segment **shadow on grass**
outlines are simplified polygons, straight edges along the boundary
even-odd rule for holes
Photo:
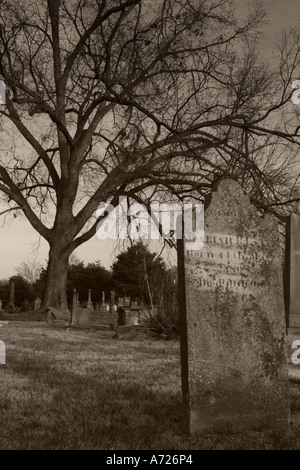
[[[47,359],[27,353],[21,357],[15,351],[7,371],[25,379],[28,383],[13,399],[7,396],[6,401],[1,400],[0,411],[2,427],[6,432],[1,431],[1,448],[70,449],[152,449],[160,448],[162,442],[168,442],[169,448],[172,448],[172,436],[180,435],[181,394],[156,389],[152,391],[146,384],[139,384],[141,374],[136,370],[136,380],[129,379],[124,373],[109,370],[105,365],[94,366],[87,375],[68,370],[61,370]]]
[[[181,431],[181,418],[182,414],[179,358],[174,354],[175,348],[169,350],[162,345],[132,342],[106,341],[91,334],[73,333],[62,342],[62,336],[50,336],[43,330],[36,330],[35,338],[31,339],[31,332],[21,330],[10,337],[14,339],[9,355],[9,361],[5,369],[0,369],[1,380],[0,399],[0,449],[106,449],[110,450],[135,449],[163,450],[226,449],[300,449],[300,420],[289,435],[283,436],[270,432],[227,434],[208,433],[201,436],[188,437]],[[298,413],[300,400],[300,389],[293,385],[292,409]],[[15,341],[23,336],[22,344]]]

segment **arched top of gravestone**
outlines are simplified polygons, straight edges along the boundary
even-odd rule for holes
[[[243,190],[241,186],[236,180],[225,178],[219,180],[209,197],[205,203],[205,224],[206,228],[210,227],[214,230],[226,231],[226,233],[232,233],[240,236],[244,236],[248,234],[249,230],[276,230],[276,221],[267,215],[262,218],[257,209],[251,203],[248,195]]]

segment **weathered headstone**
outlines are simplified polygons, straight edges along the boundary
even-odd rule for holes
[[[288,333],[291,334],[300,334],[300,215],[292,214],[288,218],[287,227],[286,259],[286,293],[285,291],[286,299],[286,306]]]
[[[186,429],[191,433],[212,430],[229,431],[270,428],[278,430],[287,430],[289,423],[289,404],[282,271],[282,260],[276,223],[269,217],[261,218],[236,181],[221,180],[205,211],[204,246],[198,251],[185,251],[185,242],[178,240],[178,262],[182,329],[181,335],[182,381]]]
[[[87,305],[87,309],[92,310],[93,310],[93,305],[91,299],[91,289],[89,289],[88,292],[88,298]]]
[[[72,325],[77,324],[84,324],[88,325],[90,324],[90,320],[91,310],[90,310],[86,308],[76,308],[72,314]]]
[[[9,303],[6,307],[6,311],[10,313],[13,313],[15,310],[15,287],[14,282],[11,282],[10,285],[10,299]]]
[[[71,319],[71,314],[68,310],[55,308],[53,307],[48,307],[46,316],[46,320],[48,323],[52,323],[54,321],[63,322],[66,324],[70,323]]]

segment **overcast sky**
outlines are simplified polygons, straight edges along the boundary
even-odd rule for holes
[[[45,264],[47,258],[48,244],[40,238],[27,221],[16,220],[2,227],[3,217],[0,220],[0,279],[9,277],[15,273],[15,267],[19,265],[22,261],[36,257]],[[299,18],[300,8],[299,0],[264,0],[263,5],[267,12],[270,23],[265,27],[263,40],[261,42],[261,47],[267,55],[271,52],[274,39],[281,29],[295,24]],[[76,253],[80,259],[86,262],[100,260],[105,267],[109,267],[113,260],[115,253],[114,248],[116,242],[102,241],[95,237],[78,249]],[[247,2],[237,1],[238,10],[241,15],[245,13]]]

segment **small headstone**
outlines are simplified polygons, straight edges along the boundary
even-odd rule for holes
[[[231,431],[270,428],[277,430],[287,430],[289,423],[289,401],[282,272],[282,257],[276,221],[268,217],[262,219],[253,207],[237,182],[223,179],[212,194],[210,203],[205,212],[204,246],[198,251],[185,251],[183,243],[179,241],[179,256],[178,263],[182,321],[182,339],[181,346],[183,395],[187,430],[192,433],[208,430]]]
[[[42,299],[39,298],[35,299],[34,304],[34,310],[39,310],[41,306],[41,300]]]
[[[87,309],[92,310],[93,310],[93,305],[91,299],[91,289],[89,289],[88,294]]]
[[[85,308],[76,308],[74,312],[72,314],[72,324],[87,324],[87,326],[90,322],[90,316],[91,312],[89,309]]]
[[[6,307],[6,312],[11,313],[13,313],[15,310],[15,302],[14,298],[15,294],[15,289],[14,282],[11,282],[10,285],[10,299],[9,303]]]
[[[126,306],[130,307],[131,305],[131,297],[125,297],[124,300],[124,306]]]

